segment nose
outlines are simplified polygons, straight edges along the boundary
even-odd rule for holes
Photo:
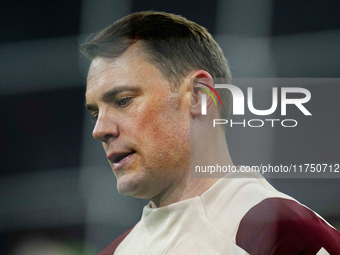
[[[97,119],[93,130],[92,135],[95,139],[100,141],[105,142],[110,138],[112,137],[114,138],[119,136],[119,130],[117,122],[115,118],[111,115],[107,113],[105,114],[99,114],[98,118]]]

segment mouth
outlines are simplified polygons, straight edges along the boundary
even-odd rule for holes
[[[135,151],[127,151],[125,152],[121,152],[111,153],[108,157],[109,160],[112,165],[113,170],[117,170],[127,164],[135,154]]]

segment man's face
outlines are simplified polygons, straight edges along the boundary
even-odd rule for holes
[[[188,172],[190,167],[190,98],[189,89],[183,86],[175,92],[171,91],[171,85],[156,67],[145,60],[141,54],[137,43],[128,49],[120,58],[112,60],[97,58],[92,61],[89,72],[86,96],[87,107],[97,121],[93,130],[93,137],[101,141],[106,155],[116,177],[118,191],[123,194],[143,198],[151,199],[179,183]]]

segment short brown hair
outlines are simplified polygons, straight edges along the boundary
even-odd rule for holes
[[[170,82],[177,86],[191,71],[203,69],[210,73],[213,78],[225,78],[227,83],[231,83],[231,76],[227,61],[220,47],[205,28],[181,16],[163,12],[146,11],[144,12],[137,12],[124,17],[96,34],[91,40],[81,45],[81,52],[91,60],[97,57],[112,58],[116,58],[120,56],[133,44],[138,41],[141,41],[141,48],[146,57],[146,60],[155,65]],[[229,90],[222,89],[219,93],[224,105],[220,115],[227,117],[230,111],[231,97]]]

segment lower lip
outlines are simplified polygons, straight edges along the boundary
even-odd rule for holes
[[[129,163],[134,155],[136,154],[134,153],[132,153],[125,157],[117,163],[113,163],[112,166],[113,170],[115,171],[123,167]]]

